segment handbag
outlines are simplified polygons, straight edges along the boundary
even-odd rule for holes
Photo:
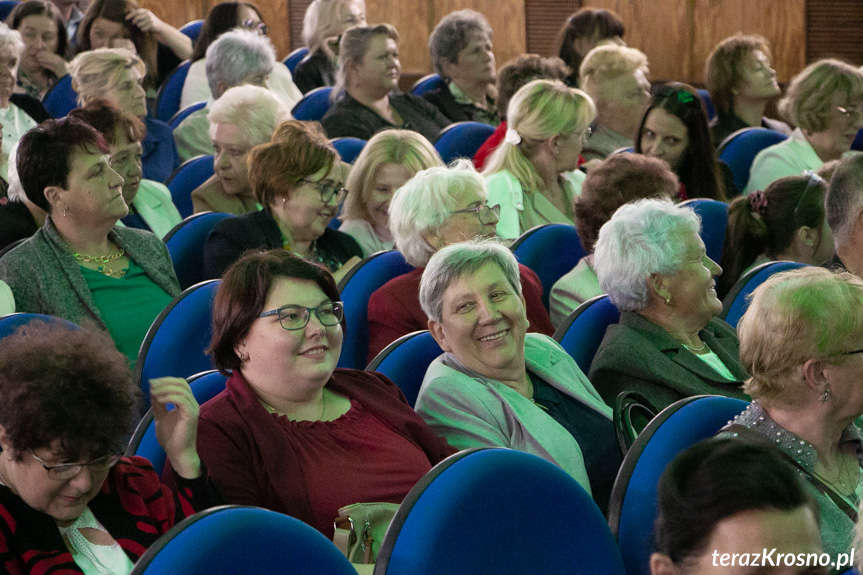
[[[400,504],[377,502],[375,503],[358,503],[339,508],[339,517],[334,520],[334,533],[333,542],[352,564],[373,564],[387,529]]]

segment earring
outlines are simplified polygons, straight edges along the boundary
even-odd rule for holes
[[[244,353],[240,352],[238,352],[238,356],[241,361],[242,362],[246,362],[248,359],[248,355]]]
[[[819,397],[820,402],[825,403],[830,399],[831,394],[831,390],[828,384],[825,388],[825,390],[821,396]]]
[[[65,218],[67,214],[67,207],[64,207],[63,210],[63,217]]]
[[[666,305],[670,305],[670,301],[671,301],[670,297],[666,297],[665,299],[665,303]]]

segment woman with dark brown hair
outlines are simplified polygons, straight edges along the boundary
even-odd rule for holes
[[[618,14],[609,10],[589,8],[585,7],[570,16],[559,33],[558,40],[558,56],[571,68],[571,74],[566,78],[566,83],[573,87],[578,87],[580,65],[587,53],[597,46],[610,43],[625,45],[623,39],[625,28],[622,20]]]

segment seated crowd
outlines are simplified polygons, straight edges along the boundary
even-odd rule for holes
[[[387,23],[367,24],[364,0],[313,0],[302,25],[308,53],[292,72],[279,61],[260,10],[253,2],[225,1],[209,10],[196,42],[131,0],[93,0],[84,14],[47,0],[24,0],[0,27],[0,97],[0,318],[14,312],[45,314],[0,338],[0,568],[14,574],[51,572],[128,574],[146,549],[184,517],[222,503],[258,506],[295,517],[339,542],[349,510],[366,503],[384,506],[383,528],[408,494],[439,462],[464,449],[499,446],[536,455],[560,468],[610,517],[618,505],[612,489],[631,456],[622,434],[645,428],[620,422],[626,401],[636,401],[652,416],[698,395],[722,396],[746,401],[743,412],[669,464],[659,484],[653,553],[643,569],[656,575],[711,572],[712,553],[748,553],[767,549],[838,556],[851,550],[863,492],[862,367],[863,334],[863,157],[850,150],[863,121],[863,71],[835,58],[813,62],[794,77],[777,106],[787,123],[764,115],[781,92],[765,38],[738,34],[719,43],[708,58],[705,75],[716,118],[695,88],[679,81],[651,87],[647,56],[623,42],[624,22],[612,11],[582,8],[561,26],[558,58],[523,54],[496,68],[491,25],[481,13],[465,8],[442,17],[429,36],[429,56],[440,83],[420,96],[400,91],[399,30]],[[213,168],[185,196],[194,213],[225,213],[200,240],[198,261],[204,278],[220,280],[211,309],[212,336],[205,351],[226,380],[225,389],[199,407],[186,380],[167,376],[147,381],[158,441],[168,458],[163,470],[124,452],[143,398],[133,372],[153,322],[182,294],[167,241],[186,221],[166,184],[184,160],[211,155]],[[398,250],[410,271],[382,278],[367,299],[362,355],[370,362],[404,336],[426,330],[443,353],[416,369],[418,399],[412,407],[398,381],[356,365],[339,368],[347,327],[345,288],[370,255]],[[571,245],[547,246],[549,260],[578,253],[577,264],[552,277],[519,261],[519,237],[549,223],[573,226]],[[560,345],[576,316],[602,300],[620,315],[596,336],[597,349],[585,366]],[[758,152],[742,190],[717,150],[752,126],[774,130],[782,141]],[[448,125],[481,122],[492,135],[468,158],[445,164],[434,144]],[[181,106],[199,106],[174,127],[155,118],[154,96],[168,73],[188,59]],[[748,306],[736,325],[723,321],[743,283],[775,261],[797,264],[749,289]],[[79,105],[63,118],[52,118],[40,100],[68,74]],[[290,112],[305,93],[331,86],[329,109],[318,122],[296,120]],[[705,199],[727,210],[724,240],[714,246],[698,203]],[[333,140],[347,136],[365,141],[356,158],[344,162]],[[380,549],[377,537],[363,557],[349,557],[363,574]]]

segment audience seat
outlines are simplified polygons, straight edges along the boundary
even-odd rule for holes
[[[748,298],[752,292],[768,278],[775,273],[804,267],[806,264],[790,261],[776,261],[764,263],[750,270],[741,277],[732,287],[726,295],[723,301],[723,310],[720,317],[735,328],[748,307],[749,303]]]
[[[682,204],[691,207],[700,216],[702,226],[700,236],[705,245],[707,254],[714,262],[719,263],[721,260],[728,218],[729,204],[715,200],[703,198],[699,198],[686,201]]]
[[[144,400],[144,412],[149,406],[149,379],[166,376],[186,377],[214,368],[205,351],[212,337],[211,308],[220,280],[209,280],[186,289],[171,302],[159,315],[148,330],[138,355],[134,373],[135,381],[140,383]]]
[[[858,151],[863,151],[863,129],[858,131],[858,132],[851,146],[851,150]]]
[[[176,525],[156,541],[140,558],[131,572],[132,575],[161,575],[171,573],[187,575],[208,575],[220,573],[251,575],[270,575],[280,573],[295,575],[356,575],[356,571],[330,540],[315,529],[292,517],[257,507],[231,505],[215,507],[191,516]]]
[[[443,80],[438,74],[432,73],[421,78],[415,82],[410,91],[411,94],[417,96],[421,96],[425,93],[446,86],[445,82]]]
[[[447,164],[459,158],[471,159],[485,142],[496,131],[493,126],[478,122],[467,121],[452,124],[443,129],[433,145],[443,160]]]
[[[174,130],[191,114],[205,107],[207,103],[206,101],[201,101],[192,104],[180,110],[172,116],[168,123],[172,130]]]
[[[368,302],[373,292],[390,280],[414,269],[404,258],[400,252],[392,250],[370,255],[352,269],[339,283],[339,291],[344,304],[347,329],[344,338],[338,367],[358,369],[363,369],[367,362],[369,338],[368,321]]]
[[[203,19],[197,19],[189,22],[180,27],[179,31],[184,34],[192,40],[193,44],[196,42],[200,34],[204,21]]]
[[[333,87],[324,86],[313,90],[307,93],[294,107],[291,113],[296,120],[307,121],[319,121],[324,116],[331,106],[330,97]]]
[[[179,223],[165,236],[164,240],[170,254],[180,285],[181,289],[186,289],[204,280],[203,258],[204,246],[207,236],[219,221],[232,216],[231,214],[216,212],[201,212],[188,217]]]
[[[617,540],[628,575],[650,575],[649,558],[652,551],[652,534],[656,511],[656,497],[659,478],[666,467],[678,453],[701,440],[711,437],[749,405],[744,400],[715,396],[696,396],[683,399],[669,406],[653,419],[639,436],[626,455],[614,485],[609,505],[608,518],[611,529]]]
[[[710,95],[709,91],[705,89],[697,89],[698,94],[701,98],[706,110],[708,118],[711,121],[716,118],[716,113],[715,106]]]
[[[78,94],[72,87],[72,77],[67,74],[59,79],[42,97],[42,104],[51,116],[58,119],[66,116],[69,112],[78,107]]]
[[[7,18],[11,12],[20,2],[19,0],[0,0],[0,20],[5,22]]]
[[[390,344],[376,356],[372,362],[366,367],[366,371],[379,373],[385,376],[395,383],[404,394],[411,407],[415,406],[416,400],[427,369],[431,362],[441,355],[443,351],[427,329],[404,335]]]
[[[573,311],[570,315],[556,330],[553,337],[575,361],[581,370],[587,375],[593,359],[601,343],[608,326],[619,322],[620,313],[607,295],[600,295],[586,301]]]
[[[155,105],[155,118],[167,123],[180,109],[182,91],[191,63],[190,59],[182,62],[172,71],[167,76],[157,91]]]
[[[309,49],[306,47],[300,47],[289,53],[282,63],[288,68],[292,75],[295,69],[298,65],[309,53]]]
[[[776,131],[757,127],[741,129],[725,138],[719,145],[717,152],[719,160],[725,162],[731,170],[735,187],[740,191],[744,190],[748,182],[752,164],[756,155],[763,149],[787,139],[786,135]]]
[[[125,452],[126,456],[138,455],[149,460],[158,474],[161,474],[166,462],[166,455],[156,437],[153,409],[149,408],[137,426]],[[214,370],[210,370],[187,378],[194,397],[200,406],[217,395],[224,390],[227,377]]]
[[[192,157],[180,165],[165,182],[171,193],[173,202],[182,217],[186,218],[192,215],[194,209],[191,197],[191,193],[214,174],[214,160],[212,155]]]
[[[356,159],[363,149],[367,142],[367,141],[359,138],[351,137],[342,137],[331,140],[342,161],[349,164],[353,164]]]
[[[574,226],[566,224],[548,224],[539,226],[526,231],[512,244],[511,248],[519,263],[529,268],[537,274],[543,286],[542,301],[548,310],[549,304],[549,296],[554,283],[576,266],[583,256],[587,255],[582,246]]]
[[[26,237],[14,241],[9,244],[1,249],[0,250],[0,259],[13,249],[25,241],[30,239]]]
[[[35,320],[58,323],[70,329],[79,329],[77,325],[67,320],[53,316],[33,313],[25,313],[17,312],[0,317],[0,339],[13,334],[18,328]]]
[[[376,575],[469,575],[492,573],[496,575],[555,574],[625,575],[620,553],[600,511],[591,498],[573,478],[553,464],[537,456],[504,448],[477,448],[456,453],[437,465],[421,479],[405,498],[384,537],[374,571]]]

